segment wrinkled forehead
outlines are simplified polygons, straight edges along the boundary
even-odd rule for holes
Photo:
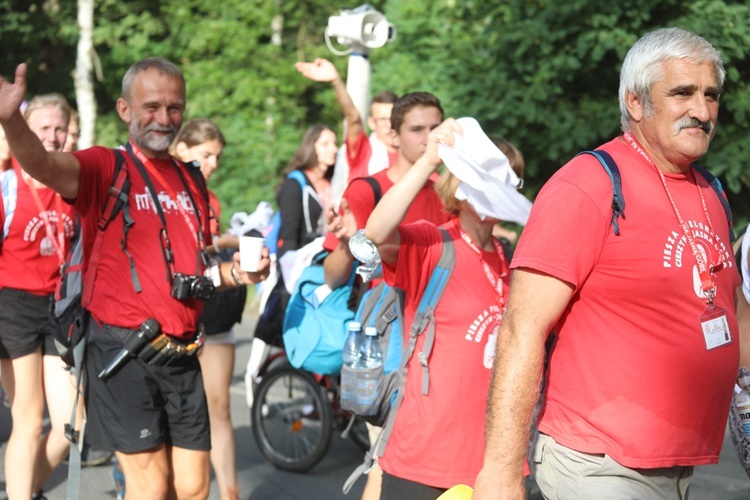
[[[136,100],[153,99],[158,96],[172,100],[185,102],[185,88],[184,81],[180,78],[152,68],[139,72],[135,77],[132,88],[132,98]]]

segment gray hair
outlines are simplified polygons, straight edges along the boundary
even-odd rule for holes
[[[140,73],[147,70],[153,69],[157,70],[160,74],[178,79],[182,82],[183,93],[185,93],[185,81],[184,76],[180,69],[173,63],[161,57],[148,57],[132,65],[125,74],[122,81],[122,86],[121,97],[126,101],[130,102],[131,90],[136,77]]]
[[[725,71],[719,51],[701,36],[679,28],[664,28],[649,33],[640,38],[628,52],[622,66],[620,76],[619,99],[622,131],[629,131],[631,118],[626,105],[626,94],[630,92],[637,96],[644,107],[644,112],[647,116],[653,113],[651,94],[651,87],[664,77],[662,62],[674,59],[686,59],[696,63],[710,62],[714,65],[718,85],[722,89],[725,79]]]
[[[51,107],[60,109],[64,114],[66,122],[69,122],[71,117],[72,111],[70,105],[63,95],[56,93],[36,95],[28,104],[24,111],[24,117],[27,121],[33,112],[44,108]]]

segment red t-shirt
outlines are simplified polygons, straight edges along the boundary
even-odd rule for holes
[[[127,250],[133,257],[142,292],[136,294],[130,273],[129,262],[120,245],[123,234],[123,218],[120,213],[109,225],[104,236],[99,265],[96,272],[92,302],[87,307],[98,321],[121,327],[135,329],[148,318],[156,318],[164,332],[176,337],[187,337],[195,330],[202,308],[200,300],[178,300],[171,297],[171,275],[168,281],[160,235],[162,225],[144,181],[127,153],[123,152],[131,184],[129,195],[129,207],[134,223],[128,234]],[[203,266],[198,267],[198,249],[195,234],[177,207],[177,202],[183,206],[194,228],[198,228],[194,207],[172,162],[165,160],[152,160],[153,164],[177,196],[176,202],[152,175],[152,181],[157,192],[165,218],[175,262],[174,270],[191,276],[204,271]],[[95,239],[96,223],[113,180],[115,161],[114,152],[108,148],[94,147],[74,153],[81,164],[81,180],[79,195],[73,205],[83,220],[84,254],[84,268],[91,272],[88,266],[92,246]],[[200,228],[205,242],[211,242],[208,220],[209,214],[204,195],[197,192],[197,186],[189,173],[185,172],[185,177],[201,218]]]
[[[460,483],[472,485],[482,466],[484,447],[485,410],[497,331],[502,315],[496,290],[486,275],[482,260],[488,264],[496,278],[503,275],[503,295],[508,296],[508,263],[495,252],[481,251],[481,257],[461,238],[455,219],[446,225],[455,247],[455,267],[442,297],[435,310],[435,342],[429,361],[430,384],[428,396],[422,395],[422,368],[416,354],[423,349],[426,334],[417,339],[415,354],[409,362],[405,395],[384,454],[379,462],[383,470],[397,477],[440,488],[447,488]],[[383,264],[384,276],[388,284],[402,288],[406,292],[405,325],[411,325],[422,294],[442,252],[442,235],[438,228],[425,222],[400,226],[401,243],[396,268]]]
[[[721,449],[734,382],[738,371],[739,341],[734,309],[734,294],[739,282],[726,220],[719,198],[699,174],[665,174],[667,186],[700,251],[714,264],[724,260],[724,267],[715,273],[716,305],[726,310],[732,342],[707,350],[700,319],[706,308],[692,252],[656,170],[618,138],[602,146],[617,161],[622,177],[625,214],[619,221],[621,235],[615,236],[611,227],[612,188],[610,180],[596,159],[588,154],[577,157],[556,173],[539,193],[513,259],[513,268],[530,268],[572,284],[576,292],[556,326],[558,338],[552,351],[539,429],[564,445],[582,452],[607,454],[620,463],[631,468],[651,468],[716,463]],[[706,218],[695,179],[708,207],[710,224]]]
[[[348,182],[350,183],[355,179],[361,177],[366,177],[374,174],[393,165],[398,157],[398,151],[388,152],[388,164],[378,165],[376,170],[370,169],[370,163],[373,153],[370,139],[362,130],[353,143],[347,142],[347,159],[349,167],[349,173]]]
[[[36,188],[43,212],[39,208],[33,197],[28,183],[33,182],[30,177],[26,182],[19,165],[14,162],[13,170],[17,180],[17,197],[15,210],[12,216],[7,236],[3,242],[0,257],[0,288],[7,287],[26,291],[38,295],[47,295],[54,292],[59,276],[61,261],[55,243],[59,244],[58,230],[64,231],[63,243],[60,248],[63,256],[67,255],[75,229],[74,213],[71,207],[63,202],[59,194],[45,186]],[[52,238],[48,236],[43,213],[49,222]]]
[[[436,225],[442,224],[452,219],[452,215],[446,211],[435,190],[434,182],[428,181],[419,192],[412,203],[404,218],[403,224],[425,220]],[[367,181],[354,179],[343,195],[349,204],[350,209],[356,220],[358,228],[364,228],[370,215],[375,207],[375,195],[371,186]],[[373,174],[372,178],[376,180],[380,186],[383,196],[394,184],[389,178],[386,170]],[[333,234],[328,232],[323,245],[328,252],[333,250],[339,245],[339,239]]]

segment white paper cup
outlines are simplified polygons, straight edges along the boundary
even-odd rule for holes
[[[239,248],[240,254],[240,270],[247,272],[257,272],[258,270],[259,263],[262,257],[262,250],[264,246],[264,238],[246,236],[242,236],[240,239],[240,244]]]

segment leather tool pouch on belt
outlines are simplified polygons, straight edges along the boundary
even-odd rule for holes
[[[145,346],[138,354],[138,358],[154,366],[164,366],[184,358],[195,356],[202,346],[205,338],[205,331],[201,323],[199,330],[192,341],[187,342],[172,338],[162,334]]]

